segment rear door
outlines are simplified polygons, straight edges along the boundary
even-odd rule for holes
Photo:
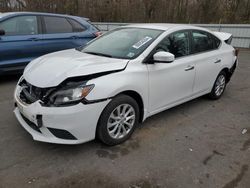
[[[223,56],[218,48],[220,47],[221,43],[221,41],[213,35],[207,32],[198,30],[193,30],[191,36],[192,34],[192,52],[193,56],[192,57],[195,64],[196,70],[195,82],[194,87],[194,94],[197,94],[206,92],[210,92],[213,86],[215,80],[220,71],[222,66]]]
[[[64,17],[50,16],[42,16],[43,24],[43,33],[44,31],[43,37],[44,53],[49,53],[62,50],[79,47],[80,46],[84,44],[89,37],[89,33],[88,33],[86,28],[73,19],[69,19]]]
[[[6,35],[0,36],[0,65],[1,69],[6,71],[18,69],[22,68],[29,62],[33,59],[41,55],[41,41],[42,37],[40,33],[40,27],[37,16],[32,15],[28,16],[16,16],[3,21],[0,24],[0,29],[4,29]]]

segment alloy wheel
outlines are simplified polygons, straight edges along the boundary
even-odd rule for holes
[[[131,105],[127,104],[121,104],[114,109],[110,115],[108,120],[107,127],[109,135],[114,139],[120,139],[124,137],[130,132],[133,127],[134,126],[136,117],[135,116],[135,110]]]
[[[224,91],[226,84],[226,79],[224,75],[220,75],[217,80],[215,84],[215,92],[216,96],[218,96],[222,95],[222,94]]]

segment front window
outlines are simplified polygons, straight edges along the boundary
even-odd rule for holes
[[[8,35],[33,35],[38,34],[38,29],[37,20],[36,16],[20,16],[16,17],[8,19],[7,20],[0,23],[0,29],[4,30],[7,36]]]
[[[161,41],[156,48],[156,51],[164,51],[169,52],[175,55],[175,58],[177,58],[189,55],[190,54],[189,43],[189,32],[187,31],[179,31],[181,32],[176,32],[171,34]]]
[[[127,59],[133,59],[139,56],[163,31],[159,30],[150,29],[136,28],[121,28],[123,29],[118,29],[110,32],[98,38],[92,42],[82,49],[82,52],[97,55],[116,58]]]

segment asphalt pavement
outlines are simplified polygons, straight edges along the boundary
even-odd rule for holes
[[[19,76],[8,76],[0,77],[0,188],[45,187],[53,188],[76,187],[98,187],[107,188],[126,187],[137,188],[141,187],[146,188],[154,187],[183,188],[209,187],[214,188],[250,188],[250,51],[242,50],[240,54],[238,67],[222,98],[217,101],[212,101],[204,97],[199,98],[151,117],[140,126],[129,141],[121,145],[113,147],[107,147],[98,141],[72,146],[49,144],[33,141],[30,135],[22,128],[14,117],[13,91]]]

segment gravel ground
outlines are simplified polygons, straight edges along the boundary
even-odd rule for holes
[[[105,187],[109,188],[116,187],[147,188],[151,187],[186,188],[206,187],[217,188],[250,188],[250,84],[250,51],[242,50],[240,54],[240,64],[223,97],[218,101],[211,101],[204,97],[197,99],[151,117],[139,127],[129,141],[121,145],[113,147],[107,147],[96,140],[82,145],[70,146],[48,144],[33,141],[31,137],[18,123],[13,114],[13,91],[18,78],[17,76],[0,77],[0,124],[1,128],[0,135],[0,187],[12,188],[19,187],[56,187],[60,188],[69,187]],[[246,133],[242,134],[243,129],[248,129]]]

